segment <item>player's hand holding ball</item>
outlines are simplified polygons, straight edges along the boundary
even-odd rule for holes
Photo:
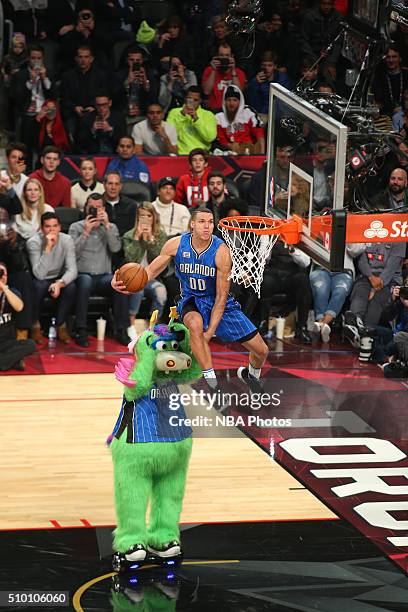
[[[143,289],[148,282],[148,276],[146,270],[138,263],[132,263],[134,262],[125,264],[118,270],[116,270],[111,282],[112,288],[119,292],[126,294],[135,293]]]

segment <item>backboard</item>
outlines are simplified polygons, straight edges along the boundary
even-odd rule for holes
[[[332,270],[341,268],[344,249],[344,235],[339,241],[339,234],[334,235],[331,211],[341,211],[343,207],[345,176],[347,133],[347,127],[288,90],[277,84],[270,84],[270,104],[268,128],[267,178],[265,202],[265,214],[274,218],[286,219],[294,214],[300,215],[303,221],[301,240],[298,246],[320,264]],[[327,223],[323,222],[321,216],[328,212]]]

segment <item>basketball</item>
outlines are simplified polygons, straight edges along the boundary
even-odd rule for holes
[[[134,293],[138,292],[145,287],[148,281],[148,277],[145,269],[138,263],[127,263],[120,267],[118,276],[121,281],[125,284],[127,291]]]

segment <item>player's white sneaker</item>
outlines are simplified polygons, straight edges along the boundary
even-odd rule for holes
[[[263,393],[263,388],[260,382],[257,378],[253,376],[249,373],[249,369],[246,367],[240,367],[237,371],[237,375],[239,379],[249,386],[251,393]]]

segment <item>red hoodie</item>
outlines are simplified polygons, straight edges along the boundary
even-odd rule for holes
[[[209,199],[209,192],[207,184],[207,179],[210,169],[207,168],[204,172],[203,176],[200,178],[191,173],[182,175],[177,182],[175,201],[183,204],[190,208],[197,206],[197,200],[201,200],[206,203]]]

